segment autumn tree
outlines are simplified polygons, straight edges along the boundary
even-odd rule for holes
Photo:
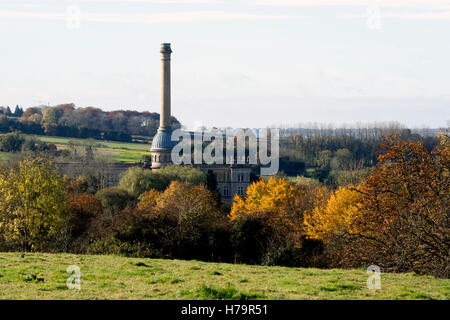
[[[449,219],[450,211],[448,205],[450,201],[450,141],[448,136],[441,135],[440,144],[431,151],[427,150],[421,141],[417,142],[402,142],[398,136],[391,136],[381,145],[383,149],[378,158],[379,162],[372,174],[365,182],[363,186],[364,198],[364,207],[367,218],[364,225],[370,232],[378,231],[372,242],[382,253],[383,262],[386,266],[397,270],[414,271],[420,273],[429,273],[440,276],[449,277],[450,226]]]
[[[83,176],[80,176],[76,178],[70,177],[64,174],[63,179],[63,180],[66,192],[71,195],[76,197],[77,196],[84,193],[87,193],[89,189],[89,186],[87,178]]]
[[[212,237],[214,225],[226,219],[217,209],[217,204],[211,192],[203,185],[192,186],[175,180],[161,195],[158,200],[156,206],[158,210],[176,218],[177,224],[176,234],[178,253],[181,254],[184,249],[192,252],[199,242],[213,241]]]
[[[87,193],[84,193],[76,195],[69,195],[67,203],[68,215],[68,220],[69,232],[73,240],[75,240],[79,237],[83,236],[88,230],[93,220],[101,215],[103,211],[103,207],[101,203],[94,195]]]
[[[136,210],[125,210],[122,215],[122,221],[118,237],[132,244],[133,237],[146,243],[155,250],[161,250],[172,257],[208,259],[224,258],[223,252],[219,252],[220,246],[229,243],[219,239],[223,230],[227,228],[227,217],[218,211],[218,207],[213,195],[205,185],[192,185],[174,180],[163,192],[152,189],[142,195]],[[229,250],[229,246],[225,249]]]
[[[233,240],[239,256],[243,259],[249,254],[247,248],[254,247],[259,249],[258,258],[250,262],[270,264],[295,264],[304,263],[299,261],[304,243],[303,218],[304,214],[312,210],[320,198],[328,196],[325,188],[304,185],[300,186],[290,183],[281,177],[277,179],[272,177],[268,181],[262,180],[254,183],[248,187],[245,198],[236,195],[231,210],[230,217],[233,223]]]
[[[1,234],[11,243],[15,243],[23,250],[43,250],[55,247],[59,239],[63,236],[66,216],[65,195],[62,180],[53,164],[42,158],[25,159],[20,162],[17,168],[10,168],[2,171],[0,181],[0,226]]]
[[[449,137],[442,134],[440,143],[433,151],[428,151],[421,141],[416,142],[402,141],[395,135],[385,139],[382,145],[383,151],[379,153],[378,163],[369,177],[365,179],[359,187],[339,189],[330,199],[326,205],[315,210],[314,214],[306,218],[306,229],[311,237],[320,238],[336,247],[338,243],[342,244],[340,249],[334,250],[335,255],[341,264],[349,266],[367,263],[382,265],[386,270],[405,271],[412,271],[448,277],[450,231],[448,203],[450,199],[449,150]]]
[[[144,210],[147,208],[156,206],[157,203],[162,193],[155,189],[151,189],[142,195],[138,204],[138,210]]]
[[[305,214],[304,220],[305,230],[309,238],[314,239],[319,239],[325,243],[330,263],[334,266],[359,266],[367,261],[367,253],[370,249],[366,246],[364,252],[358,251],[356,259],[351,260],[352,254],[355,250],[355,235],[359,235],[359,240],[363,239],[363,236],[367,236],[358,221],[362,219],[363,196],[360,192],[360,187],[356,188],[351,185],[346,187],[341,187],[332,194],[329,199],[317,204],[313,211]]]

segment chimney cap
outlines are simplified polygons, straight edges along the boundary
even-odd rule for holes
[[[161,48],[160,52],[163,53],[168,54],[172,53],[171,46],[171,44],[169,43],[163,43],[161,44]]]

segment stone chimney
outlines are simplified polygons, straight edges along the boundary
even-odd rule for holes
[[[171,151],[175,143],[171,141],[172,128],[171,127],[171,69],[170,67],[172,50],[171,49],[170,43],[163,43],[160,50],[162,66],[161,83],[161,97],[160,120],[160,125],[157,134],[154,136],[151,149],[152,169],[157,169],[163,167],[172,163],[171,158]]]
[[[170,128],[171,126],[170,120],[171,114],[171,55],[172,51],[169,43],[163,43],[160,50],[161,54],[162,69],[161,76],[161,107],[160,124],[160,128]]]

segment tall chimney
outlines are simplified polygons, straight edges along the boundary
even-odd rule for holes
[[[169,43],[162,43],[160,52],[161,52],[162,71],[161,91],[161,101],[160,124],[160,128],[171,128],[171,123],[170,119],[171,117],[171,70],[170,66],[171,62],[171,55],[172,51]]]
[[[171,75],[170,64],[172,51],[169,43],[162,43],[160,51],[161,52],[162,68],[161,97],[160,124],[157,132],[152,141],[151,152],[152,163],[151,168],[154,169],[158,169],[163,167],[172,163],[171,156],[171,151],[175,143],[171,139],[172,130],[171,125]]]

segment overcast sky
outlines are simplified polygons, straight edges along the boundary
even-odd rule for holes
[[[128,109],[159,112],[160,86],[160,42],[172,42],[172,114],[189,127],[202,123],[207,126],[262,127],[270,125],[322,122],[345,123],[383,121],[398,121],[410,126],[442,127],[450,117],[450,0],[149,0],[0,0],[0,105],[21,105],[25,107],[49,103],[53,105],[72,102],[81,107],[94,106],[107,110]]]

